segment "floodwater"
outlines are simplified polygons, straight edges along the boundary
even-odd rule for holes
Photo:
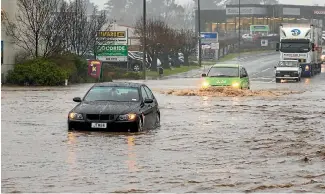
[[[159,102],[161,113],[161,128],[141,133],[72,132],[68,133],[66,121],[68,111],[76,105],[71,99],[76,96],[82,96],[92,84],[86,84],[57,88],[2,88],[2,177],[2,192],[177,192],[181,193],[188,192],[325,192],[325,73],[310,79],[305,79],[299,83],[273,83],[272,78],[272,69],[264,70],[274,65],[270,62],[263,67],[251,68],[251,74],[255,74],[255,79],[251,78],[252,90],[271,90],[278,89],[297,92],[270,97],[261,95],[233,97],[194,96],[165,94],[160,91],[194,89],[200,82],[200,78],[180,78],[146,81],[147,85],[152,88]],[[277,59],[277,55],[266,58],[271,61],[271,57]]]

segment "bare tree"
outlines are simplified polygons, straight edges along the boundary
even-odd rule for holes
[[[158,56],[160,56],[164,67],[169,69],[168,62],[168,53],[167,55],[167,59],[165,55],[161,55],[162,53],[164,54],[170,52],[171,46],[171,39],[174,38],[170,35],[171,30],[167,24],[163,20],[156,18],[149,18],[148,20],[147,18],[146,29],[146,52],[151,56],[152,60],[152,64],[151,66],[152,70],[156,70],[157,66],[157,60]],[[135,30],[134,33],[139,36],[141,41],[141,45],[143,45],[143,21],[141,18],[136,22],[135,26]]]
[[[189,65],[189,56],[193,53],[195,52],[198,39],[195,32],[192,30],[187,29],[183,29],[181,30],[180,30],[179,34],[180,46],[181,44],[180,51],[183,53],[184,57],[184,65]]]
[[[97,8],[94,8],[92,15],[87,15],[86,11],[86,7],[84,2],[79,0],[70,4],[67,12],[70,13],[70,21],[67,28],[65,32],[66,36],[65,40],[69,51],[78,55],[83,56],[88,53],[94,51],[96,40],[96,32],[100,30],[109,30],[107,29],[102,29],[109,21],[106,12],[100,12],[99,14]]]
[[[52,10],[56,9],[58,4],[58,0],[17,0],[18,9],[17,14],[14,21],[6,20],[6,30],[8,35],[12,37],[16,44],[22,48],[32,56],[38,57],[42,51],[40,49],[43,43],[43,39],[42,34],[47,30],[46,27],[49,22],[50,22],[51,18],[51,14]]]
[[[66,50],[66,46],[65,42],[66,32],[65,34],[70,19],[70,15],[68,12],[68,6],[69,6],[67,2],[63,2],[58,8],[58,12],[52,12],[52,16],[49,21],[45,25],[45,29],[41,34],[44,40],[43,44],[42,45],[44,48],[44,57],[47,57],[55,55],[61,53]]]

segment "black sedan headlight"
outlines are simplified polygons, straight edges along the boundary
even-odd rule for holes
[[[131,114],[119,115],[117,119],[119,121],[132,121],[136,120],[137,116],[136,114],[130,113]]]
[[[83,120],[84,119],[82,114],[78,113],[71,112],[70,114],[69,112],[69,119],[72,120]]]

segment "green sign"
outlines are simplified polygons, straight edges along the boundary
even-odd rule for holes
[[[96,50],[97,56],[128,56],[128,50],[127,45],[98,45]]]
[[[253,32],[268,32],[269,30],[269,26],[267,25],[251,25],[250,27],[250,31]]]

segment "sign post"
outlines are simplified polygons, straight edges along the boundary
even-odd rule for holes
[[[100,80],[102,73],[102,66],[101,61],[95,60],[89,60],[88,63],[88,75],[96,79]]]
[[[208,48],[211,49],[215,50],[214,57],[217,58],[218,56],[216,54],[219,49],[218,38],[218,33],[216,32],[201,32],[200,36],[201,42],[202,46],[201,44],[201,50],[203,45]],[[202,59],[202,56],[201,57]]]

